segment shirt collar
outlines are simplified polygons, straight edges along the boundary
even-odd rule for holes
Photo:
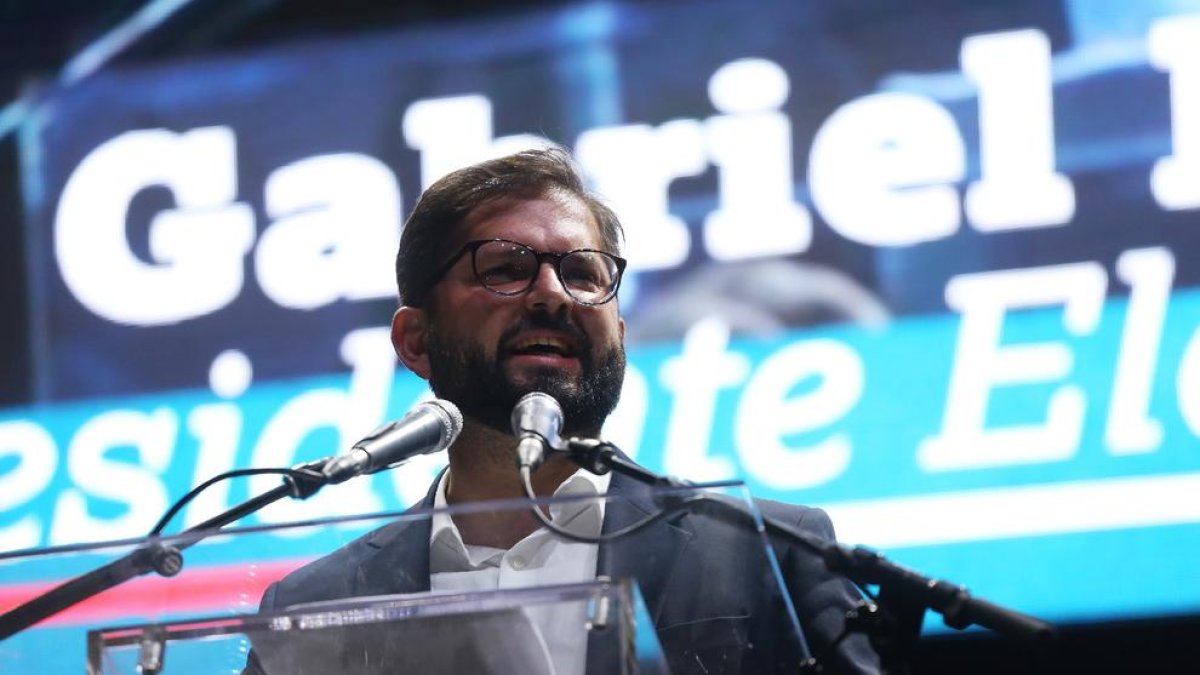
[[[466,546],[454,521],[444,510],[448,507],[446,493],[450,472],[448,468],[439,478],[434,497],[434,511],[431,518],[431,535],[430,539],[431,569],[474,569],[497,564],[505,550],[483,546]],[[586,536],[600,535],[605,507],[605,500],[580,500],[550,504],[551,517],[554,523],[574,533]],[[611,474],[597,475],[580,468],[560,484],[553,494],[554,497],[581,497],[606,495],[611,480]]]

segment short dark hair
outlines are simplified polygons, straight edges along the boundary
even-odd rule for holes
[[[580,172],[568,153],[561,147],[549,146],[482,162],[453,172],[436,181],[421,195],[403,228],[396,260],[396,277],[401,304],[414,307],[426,307],[437,271],[463,242],[459,241],[463,225],[470,214],[480,206],[510,199],[521,200],[536,199],[559,190],[576,197],[586,206],[598,225],[602,248],[610,253],[619,254],[623,232],[616,214],[586,187]]]

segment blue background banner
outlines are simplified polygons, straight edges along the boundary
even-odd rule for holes
[[[1152,582],[1189,578],[1185,552],[1196,544],[1200,505],[1190,498],[1200,483],[1200,456],[1195,452],[1200,403],[1194,383],[1200,348],[1194,317],[1200,316],[1200,297],[1188,292],[1174,296],[1162,330],[1161,366],[1149,392],[1146,416],[1162,430],[1158,444],[1131,451],[1104,441],[1111,422],[1112,372],[1075,366],[1061,379],[995,385],[974,444],[951,448],[951,460],[931,458],[930,439],[945,438],[953,372],[965,321],[951,316],[904,319],[876,332],[835,326],[766,340],[729,340],[727,335],[702,335],[712,324],[695,327],[685,343],[634,348],[625,399],[606,432],[642,463],[656,471],[702,473],[705,479],[741,478],[760,497],[820,505],[830,510],[845,542],[879,547],[898,561],[963,583],[991,599],[1056,620],[1090,620],[1116,615],[1152,615],[1193,610],[1200,602],[1200,588]],[[253,384],[232,398],[206,389],[9,411],[0,422],[0,439],[9,444],[34,427],[60,460],[46,474],[32,467],[43,460],[20,456],[8,475],[31,477],[29,500],[6,512],[0,531],[7,549],[74,542],[82,529],[96,539],[127,536],[194,483],[221,471],[244,466],[287,466],[320,457],[370,429],[344,429],[351,408],[379,408],[383,419],[398,417],[428,393],[423,381],[407,373],[391,378],[369,359],[348,376],[329,376]],[[332,488],[309,501],[284,504],[250,520],[266,524],[402,508],[420,499],[443,459],[434,457]],[[1064,335],[1062,312],[1046,309],[1008,317],[997,350],[1056,343],[1072,352],[1077,365],[1116,361],[1129,303],[1114,300],[1105,306],[1094,333],[1077,339]],[[177,526],[201,520],[274,485],[269,477],[215,488],[182,515]],[[1076,444],[1062,450],[1054,441],[1048,401],[1073,387],[1087,404],[1083,416],[1062,433]],[[741,361],[743,377],[714,390],[703,372],[682,383],[678,372],[694,371],[697,358],[711,365]],[[225,551],[231,562],[241,555],[289,558],[307,551],[308,542],[284,540],[263,551]],[[1005,447],[997,458],[979,451],[991,436],[1026,431],[1026,447]],[[346,340],[385,349],[386,329],[364,329]],[[834,391],[848,378],[861,383],[848,392]],[[707,388],[712,399],[696,404],[695,393]]]

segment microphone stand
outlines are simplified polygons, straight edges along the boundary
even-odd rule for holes
[[[0,641],[87,599],[136,577],[153,571],[164,577],[175,576],[183,567],[182,551],[213,534],[222,527],[255,512],[284,497],[307,499],[329,482],[320,470],[326,460],[320,460],[299,467],[286,477],[281,485],[186,530],[165,544],[160,537],[155,537],[118,559],[68,581],[24,603],[0,616]]]
[[[973,596],[962,586],[924,576],[916,571],[892,562],[876,551],[862,546],[851,547],[826,541],[771,518],[750,513],[736,503],[706,495],[696,495],[680,499],[681,505],[754,527],[760,522],[769,535],[782,539],[820,557],[828,570],[845,577],[860,587],[875,586],[879,588],[878,602],[888,614],[880,617],[877,606],[868,602],[847,614],[848,629],[866,632],[881,658],[886,672],[903,672],[905,663],[918,637],[925,610],[930,609],[942,615],[946,626],[960,630],[972,625],[988,628],[1010,638],[1030,642],[1043,642],[1055,637],[1055,627],[1041,620]],[[594,439],[569,438],[562,442],[562,449],[580,466],[594,473],[605,473],[612,470],[654,487],[687,488],[689,483],[654,473],[624,458],[614,445]]]

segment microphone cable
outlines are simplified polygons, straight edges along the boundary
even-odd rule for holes
[[[683,500],[673,507],[661,510],[617,531],[593,536],[581,535],[570,531],[555,524],[549,516],[544,513],[537,502],[538,498],[534,492],[531,481],[531,467],[526,465],[520,467],[520,473],[523,486],[526,496],[531,502],[531,509],[537,519],[550,531],[568,540],[582,543],[597,544],[612,541],[635,533],[662,519],[678,513],[688,511],[687,501]],[[604,496],[599,496],[594,499],[604,499]]]
[[[161,535],[163,530],[180,510],[206,489],[219,482],[237,477],[259,475],[283,475],[285,481],[292,486],[293,496],[299,498],[306,497],[304,484],[316,481],[324,482],[325,478],[320,472],[320,467],[324,465],[328,458],[290,468],[255,468],[231,470],[212,477],[193,488],[171,506],[146,536],[152,537]]]

